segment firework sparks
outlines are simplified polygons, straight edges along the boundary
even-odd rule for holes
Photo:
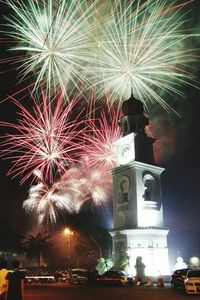
[[[112,94],[113,99],[121,102],[129,97],[132,89],[137,98],[143,101],[147,107],[152,102],[158,101],[167,111],[171,109],[161,95],[162,93],[183,95],[181,91],[182,84],[192,84],[193,79],[188,63],[194,61],[193,49],[187,50],[184,46],[184,41],[192,35],[182,29],[185,23],[185,14],[181,12],[182,7],[193,1],[183,1],[180,5],[180,1],[157,1],[153,0],[143,1],[116,1],[112,2],[112,12],[102,25],[97,28],[96,43],[94,43],[94,56],[98,63],[93,69],[97,76],[97,84],[100,97],[106,93]]]
[[[66,98],[69,90],[76,89],[83,91],[91,89],[96,85],[98,99],[102,99],[102,95],[109,94],[113,101],[119,102],[119,108],[122,101],[130,96],[132,87],[134,95],[145,103],[147,109],[151,103],[159,102],[166,110],[171,110],[165,98],[176,94],[183,97],[182,88],[184,84],[194,84],[194,78],[191,72],[192,63],[197,61],[193,49],[186,49],[186,40],[193,36],[188,30],[184,30],[187,14],[182,11],[183,7],[194,1],[192,0],[185,1],[153,0],[126,1],[112,0],[105,4],[99,0],[93,1],[55,1],[51,0],[41,1],[30,0],[26,4],[22,1],[7,1],[15,14],[8,19],[9,23],[7,33],[14,40],[18,41],[18,45],[10,49],[22,55],[13,58],[13,62],[19,62],[23,79],[36,74],[35,83],[31,83],[35,89],[39,86],[52,93],[61,89]]]
[[[32,186],[29,191],[29,195],[28,199],[23,202],[23,207],[25,211],[28,215],[32,215],[36,214],[38,217],[38,223],[40,224],[45,222],[56,223],[57,218],[59,214],[65,211],[71,211],[71,198],[68,198],[66,194],[63,196],[61,192],[61,186],[57,183],[53,184],[50,188],[47,184],[41,182],[36,185]]]
[[[69,213],[78,213],[88,203],[92,203],[95,207],[106,206],[111,199],[112,191],[112,182],[111,175],[102,170],[91,169],[88,165],[88,156],[80,162],[79,167],[69,169],[61,178],[60,180],[50,185],[46,184],[43,179],[43,175],[40,171],[36,170],[35,175],[39,178],[40,182],[36,185],[32,186],[29,191],[29,197],[23,203],[23,207],[27,215],[33,215],[37,216],[38,224],[47,223],[55,224],[60,214]]]
[[[84,131],[85,143],[80,156],[80,160],[76,167],[69,170],[63,175],[60,181],[60,185],[62,186],[62,190],[63,196],[66,192],[67,197],[72,199],[73,212],[78,212],[88,203],[92,203],[95,207],[106,206],[111,199],[112,191],[112,178],[108,171],[116,165],[116,156],[115,149],[113,145],[113,142],[119,139],[122,135],[122,131],[118,124],[119,112],[112,107],[106,114],[106,110],[101,110],[99,118],[93,120],[88,120],[87,130]]]
[[[116,150],[113,144],[115,141],[122,137],[122,131],[120,127],[118,122],[120,113],[112,107],[107,114],[104,109],[101,111],[100,116],[95,122],[89,122],[89,128],[86,132],[86,136],[85,140],[87,141],[85,147],[84,155],[86,154],[89,158],[89,163],[92,168],[104,170],[108,170],[113,168],[116,164]]]
[[[71,208],[72,206],[75,213],[79,212],[83,206],[87,203],[93,203],[94,206],[98,207],[103,205],[106,206],[111,199],[112,191],[112,179],[110,175],[107,170],[92,168],[89,162],[89,157],[85,156],[80,162],[78,167],[67,171],[65,175],[61,178],[60,183],[62,187],[62,191],[63,195],[68,195],[72,200]]]
[[[78,97],[71,102],[68,106],[64,105],[62,96],[52,98],[52,100],[48,102],[47,97],[42,93],[42,103],[38,106],[37,99],[33,99],[34,103],[33,112],[29,112],[25,107],[14,99],[12,100],[21,110],[19,114],[18,123],[16,124],[4,122],[1,122],[0,125],[14,129],[16,133],[8,134],[2,138],[1,148],[1,154],[5,159],[9,159],[12,161],[13,165],[7,174],[15,177],[21,174],[22,178],[21,183],[27,180],[33,173],[37,169],[42,173],[46,182],[52,183],[54,180],[54,176],[63,173],[77,161],[78,153],[81,148],[81,133],[83,129],[82,122],[84,121],[80,119],[78,114],[77,118],[71,119],[72,108],[75,106],[80,99]]]
[[[24,55],[13,57],[13,62],[19,62],[22,75],[22,78],[34,74],[35,81],[34,90],[39,86],[48,91],[54,91],[59,92],[61,88],[63,95],[66,95],[66,90],[71,90],[74,86],[79,89],[85,84],[89,83],[85,66],[88,62],[88,33],[90,31],[92,15],[96,12],[94,8],[98,1],[81,1],[76,0],[70,1],[52,1],[54,0],[40,1],[30,0],[26,3],[23,1],[7,1],[15,15],[10,17],[8,26],[7,34],[13,38],[18,42],[17,46],[11,48],[10,50]]]

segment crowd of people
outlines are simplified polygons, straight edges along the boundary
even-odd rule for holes
[[[6,261],[2,260],[0,263],[0,300],[24,300],[24,282],[25,276],[24,272],[20,271],[20,262],[17,260],[13,260],[11,264],[11,269],[8,268],[7,263]]]

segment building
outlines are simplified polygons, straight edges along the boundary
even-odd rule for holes
[[[145,128],[148,123],[148,118],[145,116],[142,102],[132,97],[123,103],[122,108],[123,116],[120,121],[123,132],[123,137],[115,142],[117,157],[117,166],[111,171],[113,182],[113,228],[110,232],[112,237],[113,249],[113,258],[115,267],[119,268],[123,261],[124,257],[128,257],[129,263],[129,273],[133,275],[137,275],[141,277],[145,276],[170,275],[167,240],[168,230],[164,227],[161,182],[161,175],[164,169],[155,165],[153,151],[153,145],[154,139],[146,135]]]

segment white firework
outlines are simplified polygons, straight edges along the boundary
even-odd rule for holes
[[[71,202],[71,198],[67,197],[66,193],[63,195],[61,186],[57,182],[50,187],[44,183],[41,182],[36,185],[32,186],[29,191],[29,197],[23,203],[23,207],[25,211],[28,215],[37,215],[39,224],[45,222],[56,223],[58,217],[60,213],[68,212],[72,211]]]
[[[112,178],[108,171],[109,170],[98,169],[92,168],[89,161],[89,157],[85,156],[80,162],[79,166],[68,171],[62,177],[60,181],[60,185],[62,186],[62,191],[63,195],[70,195],[71,201],[71,206],[75,213],[79,212],[86,203],[92,204],[96,207],[104,206],[106,207],[112,196]]]
[[[18,56],[12,60],[20,62],[20,67],[23,77],[34,76],[34,89],[40,86],[52,93],[61,89],[65,97],[67,91],[75,87],[79,90],[89,83],[86,66],[89,60],[88,55],[88,39],[92,21],[92,17],[95,12],[94,8],[98,1],[83,1],[75,0],[67,1],[40,0],[42,1],[31,0],[25,1],[21,0],[19,1],[8,1],[9,5],[16,15],[8,18],[9,23],[8,25],[7,34],[16,40],[17,45],[9,50],[17,52]],[[24,53],[26,54],[20,57],[18,55]]]
[[[131,89],[136,97],[144,102],[148,109],[148,103],[158,101],[165,109],[171,110],[161,93],[175,95],[173,94],[183,95],[181,89],[184,84],[192,84],[192,75],[188,63],[195,61],[193,53],[193,49],[185,49],[184,40],[190,38],[192,35],[182,29],[185,23],[185,15],[181,10],[189,1],[148,0],[146,1],[124,1],[112,0],[111,14],[105,18],[104,25],[100,24],[97,28],[96,41],[93,48],[93,55],[97,63],[92,69],[96,73],[98,90],[100,99],[105,93],[109,93],[120,104],[131,95]]]
[[[147,108],[152,103],[159,103],[167,110],[171,110],[167,102],[168,96],[172,97],[176,94],[183,96],[182,87],[186,84],[196,85],[192,73],[192,63],[196,61],[194,49],[186,47],[186,40],[194,36],[189,30],[184,30],[187,14],[183,8],[194,0],[148,0],[128,1],[112,0],[107,1],[99,0],[87,0],[83,1],[75,0],[44,0],[38,1],[34,0],[22,1],[6,0],[16,15],[9,17],[6,33],[16,40],[17,45],[9,50],[14,50],[17,56],[13,58],[13,62],[18,62],[22,77],[33,81],[28,85],[36,89],[40,86],[51,94],[61,90],[66,99],[70,100],[69,94],[77,89],[83,93],[94,88],[98,91],[96,99],[101,99],[106,94],[121,105],[122,101],[130,96],[132,88],[134,96],[144,102]],[[8,61],[12,61],[11,57]]]

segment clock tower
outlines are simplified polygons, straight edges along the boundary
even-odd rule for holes
[[[128,254],[129,260],[129,273],[134,275],[145,276],[168,275],[170,274],[169,268],[168,255],[167,238],[168,230],[164,227],[161,182],[161,175],[164,169],[155,165],[153,151],[153,147],[154,139],[146,135],[145,128],[148,124],[148,119],[144,112],[143,103],[132,96],[122,104],[123,117],[119,120],[123,131],[123,137],[115,142],[117,154],[117,165],[111,172],[113,180],[113,228],[110,232],[112,236],[113,246],[113,258],[116,268],[120,268],[124,257]]]

